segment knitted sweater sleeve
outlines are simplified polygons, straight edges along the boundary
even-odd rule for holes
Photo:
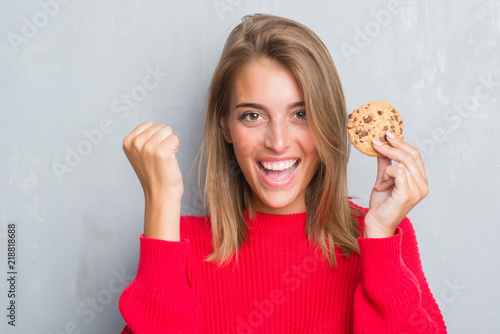
[[[443,318],[436,302],[430,290],[422,269],[415,231],[409,219],[405,218],[399,225],[394,236],[380,239],[372,238],[358,238],[360,253],[362,273],[362,280],[355,293],[354,328],[354,333],[446,333],[446,328]]]
[[[140,254],[137,274],[135,278],[120,296],[119,309],[127,325],[123,330],[121,334],[188,333],[203,333],[203,317],[200,303],[197,297],[189,286],[186,272],[187,266],[187,260],[190,244],[188,240],[183,239],[177,242],[147,238],[140,235]]]

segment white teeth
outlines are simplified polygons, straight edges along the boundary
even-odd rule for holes
[[[289,160],[276,162],[266,162],[262,161],[260,162],[265,169],[278,171],[287,169],[293,166],[298,160],[299,159],[293,159]]]

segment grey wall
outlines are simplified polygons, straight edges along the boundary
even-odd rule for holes
[[[183,1],[94,1],[32,0],[28,1],[2,1],[0,16],[0,108],[1,112],[0,151],[1,264],[0,325],[1,333],[118,333],[124,324],[116,306],[120,292],[135,274],[139,252],[139,235],[142,231],[143,201],[141,188],[121,148],[122,138],[141,122],[150,120],[171,125],[182,142],[179,154],[186,189],[183,201],[183,214],[202,214],[191,166],[200,142],[207,85],[227,35],[245,13],[265,12],[293,18],[312,28],[328,46],[342,78],[349,110],[375,100],[386,100],[397,107],[405,120],[405,139],[422,150],[432,191],[409,215],[415,225],[426,277],[444,315],[450,333],[496,333],[500,331],[499,249],[500,229],[497,216],[500,194],[499,109],[500,77],[500,4],[499,0],[385,1],[259,1],[235,0]],[[376,171],[376,160],[352,150],[349,179],[351,195],[360,197],[357,202],[366,206]],[[7,296],[10,287],[7,263],[8,223],[16,223],[15,299]],[[10,301],[15,300],[16,326],[7,325]]]

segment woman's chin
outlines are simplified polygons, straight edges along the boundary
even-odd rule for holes
[[[265,213],[278,214],[286,214],[304,212],[306,211],[305,203],[301,204],[297,203],[297,200],[292,198],[276,198],[276,194],[274,197],[261,199],[256,203],[254,205],[254,209],[259,212]]]

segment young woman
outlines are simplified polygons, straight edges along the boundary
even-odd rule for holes
[[[200,156],[199,173],[209,212],[205,217],[180,216],[183,182],[176,158],[179,142],[170,127],[149,122],[140,125],[124,139],[124,150],[142,185],[145,197],[145,219],[144,234],[140,236],[140,259],[136,278],[121,295],[119,308],[127,324],[122,333],[148,334],[159,333],[446,333],[446,328],[441,313],[430,291],[422,269],[414,230],[406,215],[428,192],[425,170],[419,151],[402,140],[387,134],[390,145],[375,142],[375,149],[384,156],[378,158],[378,174],[370,199],[369,209],[362,208],[351,202],[347,192],[347,166],[350,148],[346,131],[347,115],[341,84],[329,52],[317,36],[305,26],[291,20],[269,15],[246,16],[229,36],[210,85],[205,130]]]

